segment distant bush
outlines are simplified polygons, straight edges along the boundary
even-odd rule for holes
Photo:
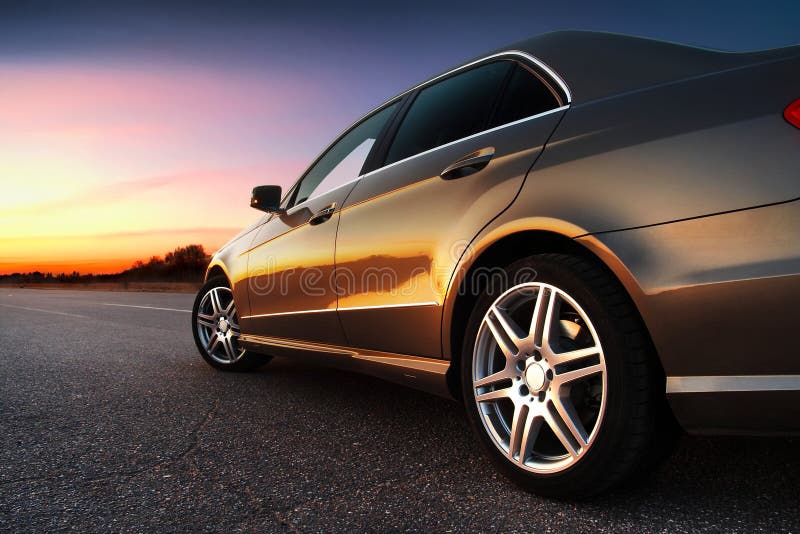
[[[0,275],[0,282],[20,284],[55,283],[86,283],[95,281],[114,282],[144,281],[163,282],[201,282],[210,259],[202,245],[193,244],[183,247],[179,247],[166,254],[163,259],[157,256],[152,256],[148,261],[138,260],[129,268],[119,273],[98,275],[88,274],[81,274],[77,271],[56,274],[37,271],[26,273],[16,273],[4,275]]]

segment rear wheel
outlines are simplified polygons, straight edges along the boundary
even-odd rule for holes
[[[479,299],[470,319],[462,357],[462,388],[471,424],[493,460],[509,477],[527,489],[546,496],[562,498],[580,498],[606,490],[627,478],[646,459],[653,444],[656,415],[663,402],[663,380],[639,318],[620,284],[594,264],[578,257],[550,254],[533,256],[507,267],[505,280],[489,287]]]
[[[240,335],[239,319],[232,292],[225,277],[214,277],[206,282],[197,295],[192,309],[192,324],[195,343],[205,361],[219,370],[241,371],[253,369],[269,361],[269,357],[249,352],[239,346],[238,339]]]

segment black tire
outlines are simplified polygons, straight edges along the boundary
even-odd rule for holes
[[[631,478],[635,471],[652,465],[658,439],[666,439],[666,434],[657,430],[659,420],[666,408],[664,377],[642,321],[623,287],[604,268],[584,258],[558,254],[540,254],[518,261],[507,267],[504,281],[495,280],[479,297],[468,323],[461,361],[461,381],[463,398],[470,423],[489,456],[502,472],[523,488],[543,496],[562,499],[581,499],[610,489]],[[542,282],[556,287],[570,295],[588,315],[602,344],[606,368],[605,411],[597,426],[594,440],[581,457],[561,471],[550,473],[532,472],[511,461],[498,447],[481,419],[473,385],[473,354],[477,335],[485,314],[498,297],[516,284],[522,271],[535,274],[534,282]]]
[[[245,350],[242,355],[232,361],[226,361],[218,356],[216,357],[207,350],[205,344],[201,338],[201,330],[198,326],[198,314],[204,298],[210,291],[219,288],[226,289],[225,293],[229,293],[232,301],[232,295],[229,284],[226,278],[221,276],[208,279],[198,293],[193,304],[191,326],[195,343],[203,359],[211,366],[218,370],[238,372],[253,370],[269,362],[272,357]],[[235,303],[231,319],[238,325],[238,317],[235,313]],[[237,356],[240,350],[234,339],[234,345]]]

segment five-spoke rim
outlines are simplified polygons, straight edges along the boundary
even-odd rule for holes
[[[237,314],[231,290],[226,287],[216,287],[209,290],[202,298],[199,305],[196,320],[196,326],[200,341],[209,357],[222,364],[231,364],[239,360],[244,354],[245,350],[239,347],[238,340],[240,333]]]
[[[605,409],[607,384],[605,359],[600,341],[588,316],[572,297],[557,287],[542,283],[524,283],[511,288],[496,299],[484,316],[477,335],[473,356],[472,375],[474,395],[480,417],[493,442],[512,463],[526,470],[539,473],[551,473],[564,470],[582,457],[592,445],[600,427]]]

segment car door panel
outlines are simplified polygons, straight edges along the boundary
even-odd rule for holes
[[[250,315],[242,318],[242,329],[265,336],[298,339],[342,345],[346,344],[336,313],[336,293],[331,289],[334,275],[334,248],[340,208],[347,195],[355,186],[353,182],[318,196],[288,210],[285,214],[273,216],[259,231],[254,241],[257,245],[249,251],[248,270],[248,288],[251,306]],[[332,205],[335,210],[329,219],[314,225],[309,222],[317,213]]]
[[[346,200],[339,225],[336,252],[339,316],[349,343],[356,347],[415,355],[440,357],[441,306],[453,269],[468,243],[479,231],[514,200],[528,172],[564,113],[565,107],[502,126],[416,155],[365,175]],[[447,180],[440,178],[441,171],[471,153],[490,147],[495,153],[485,168],[466,176]]]
[[[355,186],[366,160],[374,150],[375,143],[399,108],[396,100],[380,108],[351,127],[324,151],[284,199],[286,210],[273,216],[258,232],[248,255],[248,290],[251,313],[241,318],[243,331],[262,336],[284,338],[340,345],[346,345],[346,340],[337,316],[337,296],[335,284],[335,261],[334,254],[339,214],[344,201]]]

